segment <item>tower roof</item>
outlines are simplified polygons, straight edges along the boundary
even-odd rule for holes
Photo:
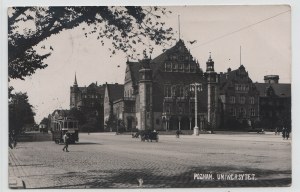
[[[79,85],[77,84],[76,71],[75,74],[74,86],[77,85],[75,86]]]

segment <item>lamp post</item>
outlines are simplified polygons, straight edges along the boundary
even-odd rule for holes
[[[200,83],[193,83],[195,84],[191,84],[190,91],[195,91],[195,124],[194,131],[194,135],[197,135],[198,137],[199,133],[199,127],[197,125],[197,117],[198,113],[197,106],[197,93],[198,91],[202,91],[202,84]]]

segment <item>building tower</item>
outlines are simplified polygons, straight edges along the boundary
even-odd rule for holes
[[[214,70],[214,62],[211,57],[211,53],[207,62],[206,61],[207,66],[206,70],[205,75],[207,79],[208,101],[208,112],[207,117],[208,125],[209,125],[212,132],[213,134],[213,130],[215,130],[218,124],[217,118],[218,119],[217,115],[218,105],[218,80],[218,75]]]
[[[75,108],[73,107],[77,107],[78,99],[79,90],[77,82],[76,73],[75,74],[75,78],[73,86],[70,87],[70,109]]]
[[[145,130],[149,129],[152,130],[153,128],[153,109],[152,104],[153,106],[152,95],[152,83],[153,85],[152,76],[152,70],[150,67],[150,59],[145,59],[141,61],[141,67],[139,71],[139,96],[140,100],[139,104],[140,114],[140,130]]]

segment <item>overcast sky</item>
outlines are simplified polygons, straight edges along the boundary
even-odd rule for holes
[[[280,83],[291,83],[291,14],[289,6],[277,5],[279,6],[191,6],[167,7],[174,13],[163,19],[167,25],[173,27],[178,39],[178,15],[180,15],[181,31],[181,38],[190,50],[192,54],[199,61],[201,69],[206,70],[205,62],[208,58],[210,51],[215,62],[215,70],[218,72],[225,72],[229,66],[234,70],[240,66],[240,46],[242,46],[242,62],[254,82],[263,82],[263,75],[275,74],[280,76]],[[86,38],[80,27],[74,29],[65,31],[48,39],[40,44],[53,47],[52,55],[44,61],[50,65],[45,69],[39,70],[32,76],[25,79],[25,81],[19,80],[13,80],[10,84],[18,91],[27,92],[29,97],[30,102],[35,108],[37,123],[55,109],[63,108],[68,110],[70,99],[70,86],[73,85],[75,71],[77,75],[77,81],[79,86],[87,86],[91,83],[96,81],[100,84],[109,83],[123,83],[126,64],[126,56],[121,52],[111,58],[107,46],[102,46],[100,42],[93,36]],[[152,56],[153,59],[162,52],[163,47],[156,47]],[[191,45],[188,41],[192,41],[197,39],[197,42]]]

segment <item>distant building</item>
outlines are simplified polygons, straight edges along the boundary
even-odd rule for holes
[[[92,83],[87,87],[79,87],[77,83],[76,73],[75,76],[74,85],[70,87],[70,109],[75,108],[81,111],[85,116],[87,120],[87,124],[82,126],[83,129],[90,129],[88,130],[82,130],[81,128],[81,131],[103,131],[104,119],[103,121],[104,111],[104,92],[105,86],[103,85],[97,85],[97,81],[96,83]]]
[[[249,76],[249,75],[242,64],[238,69],[234,70],[228,69],[226,73],[220,73],[220,97],[221,127],[224,129],[240,129],[242,128],[247,129],[253,126],[253,123],[259,121],[259,92]]]
[[[107,84],[107,83],[103,86],[105,86],[104,103],[104,125],[106,120],[107,121],[110,115],[117,115],[115,116],[119,119],[123,119],[123,112],[124,108],[123,107],[123,103],[124,85],[122,84]]]
[[[259,107],[260,119],[263,127],[270,128],[274,129],[276,127],[281,128],[284,126],[290,129],[291,127],[291,84],[285,84],[279,83],[279,75],[268,75],[264,77],[265,83],[254,83],[259,92]]]
[[[61,119],[69,117],[69,114],[70,110],[56,109],[58,110],[54,110],[51,114],[50,113],[48,117],[49,121],[49,129],[52,130],[56,129],[55,125],[56,126],[58,126],[54,123],[59,119]]]

